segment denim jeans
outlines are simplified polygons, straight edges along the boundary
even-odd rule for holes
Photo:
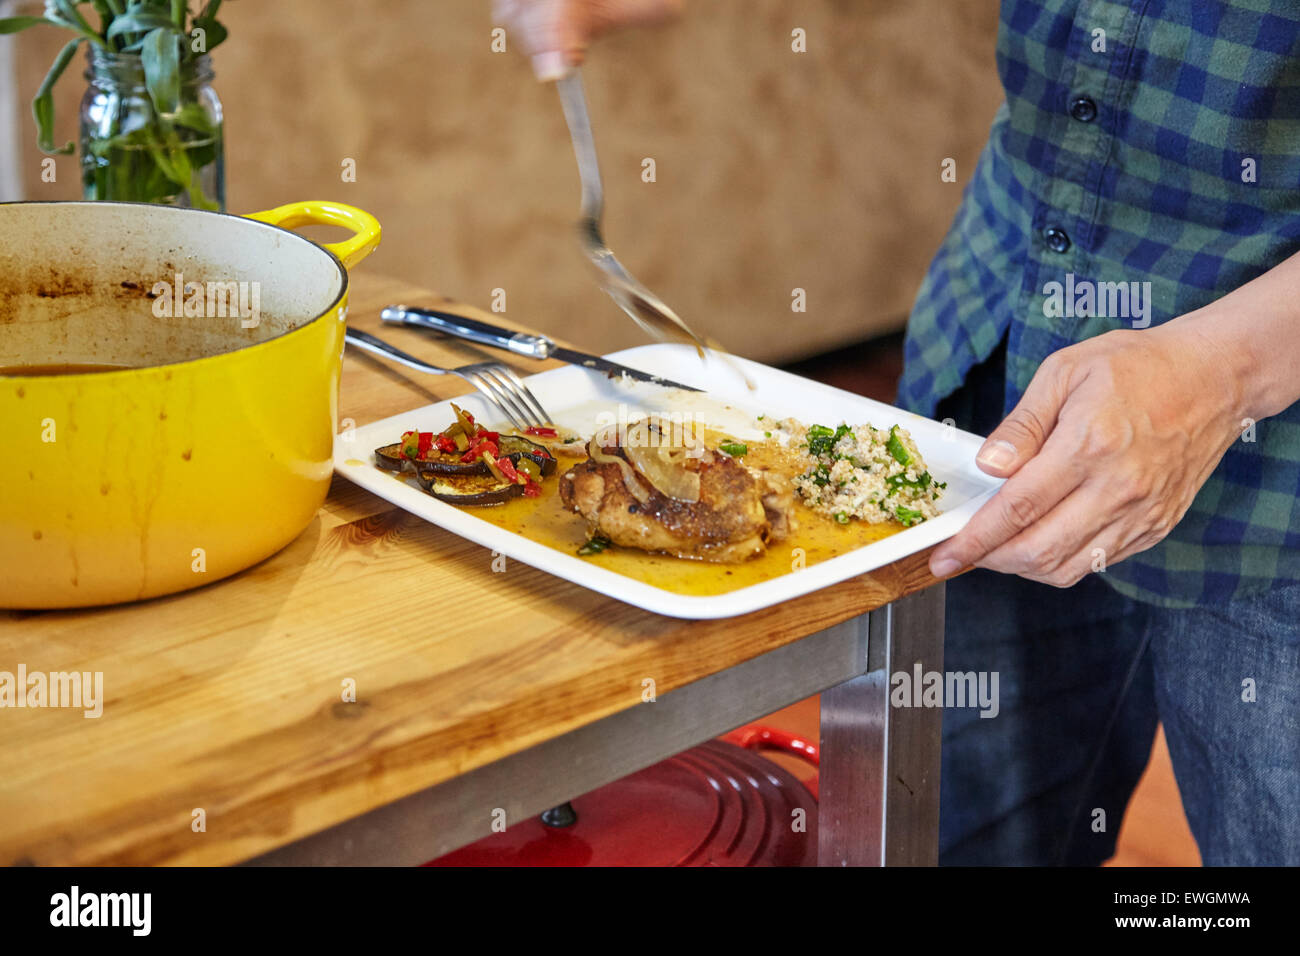
[[[1227,604],[1176,610],[1141,603],[1116,593],[1097,572],[1065,590],[1010,576],[977,569],[947,583],[945,671],[999,672],[998,716],[982,719],[976,709],[945,709],[941,779],[940,863],[1008,865],[1096,865],[1112,855],[1125,807],[1148,759],[1158,721],[1163,723],[1184,808],[1205,865],[1300,865],[1300,582]],[[961,428],[987,435],[1001,418],[1001,348],[939,409],[938,418],[953,417]]]

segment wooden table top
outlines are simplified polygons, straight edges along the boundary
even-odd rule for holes
[[[663,694],[933,584],[924,553],[800,599],[738,618],[693,622],[664,617],[620,603],[519,563],[492,574],[490,552],[423,521],[337,477],[327,500],[309,529],[279,554],[230,579],[179,595],[105,609],[49,612],[0,612],[0,670],[104,672],[104,714],[89,720],[77,709],[0,710],[0,864],[225,864],[247,859],[640,703],[645,677]],[[424,376],[348,351],[342,376],[341,415],[362,424],[467,391],[459,379]],[[361,267],[353,278],[349,323],[376,331],[384,304],[449,305],[444,298]],[[414,354],[447,366],[476,360],[476,349],[413,330],[383,328],[385,337]],[[512,626],[491,628],[487,612],[477,620],[451,621],[439,608],[451,593],[458,603],[490,609]],[[523,373],[551,367],[522,358],[512,364]],[[355,681],[356,703],[341,699],[347,680]]]

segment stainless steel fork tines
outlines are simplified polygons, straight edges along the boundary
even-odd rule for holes
[[[545,426],[551,423],[550,417],[537,398],[512,369],[501,363],[483,362],[458,367],[450,371],[468,381],[482,393],[489,395],[502,410],[513,425],[521,430],[531,426]]]
[[[550,425],[553,420],[537,398],[512,369],[500,363],[490,362],[474,363],[453,368],[445,368],[427,363],[364,331],[349,328],[345,335],[346,342],[350,345],[386,358],[418,371],[436,375],[451,374],[460,377],[471,385],[502,413],[509,424],[522,431],[529,427]]]

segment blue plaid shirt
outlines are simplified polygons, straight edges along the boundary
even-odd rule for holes
[[[1014,407],[1042,360],[1052,352],[1111,329],[1159,324],[1204,306],[1300,251],[1300,0],[1003,0],[996,61],[1007,96],[949,233],[931,265],[909,321],[898,403],[925,416],[1007,337],[1004,415]],[[1300,404],[1257,425],[1254,441],[1235,442],[1168,539],[1107,569],[1103,578],[1124,594],[1170,607],[1220,602],[1300,579]],[[1092,284],[1103,291],[1091,308],[1060,310],[1047,300],[1063,298],[1052,283],[1071,290]],[[1118,293],[1132,290],[1140,297],[1126,304]]]

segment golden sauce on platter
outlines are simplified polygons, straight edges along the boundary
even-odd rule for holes
[[[785,539],[770,544],[764,554],[739,563],[715,563],[612,546],[601,552],[580,559],[652,586],[687,596],[709,596],[722,594],[790,574],[800,566],[810,566],[850,552],[905,530],[896,522],[872,524],[854,519],[846,526],[812,511],[796,501],[793,512],[798,527]],[[589,540],[586,519],[563,508],[558,489],[559,476],[582,459],[561,458],[555,474],[543,480],[543,494],[537,498],[518,497],[496,506],[463,508],[466,512],[503,529],[572,556]],[[792,454],[774,442],[749,442],[747,453],[739,458],[745,464],[791,475],[795,467]]]
[[[714,563],[611,546],[604,551],[580,559],[656,587],[683,595],[704,596],[723,594],[794,572],[801,548],[803,566],[810,566],[870,544],[903,530],[899,523],[869,524],[858,520],[844,526],[796,504],[795,512],[798,528],[788,538],[770,545],[764,554],[737,564]],[[553,477],[546,480],[543,495],[537,498],[518,497],[498,506],[464,509],[492,524],[572,556],[588,539],[586,523],[582,517],[564,510]]]

